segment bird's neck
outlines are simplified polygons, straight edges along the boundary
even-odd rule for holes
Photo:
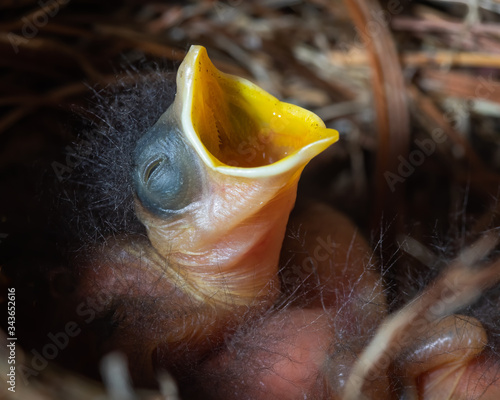
[[[212,303],[216,306],[253,306],[257,304],[268,304],[274,302],[280,291],[278,272],[279,257],[289,215],[295,202],[297,179],[291,179],[284,185],[275,185],[272,190],[264,191],[258,187],[251,190],[247,187],[242,190],[244,201],[238,202],[227,199],[221,203],[203,202],[204,208],[200,208],[197,212],[174,221],[164,223],[150,218],[138,207],[138,211],[148,230],[148,236],[154,248],[167,261],[169,278],[181,283],[186,293],[199,300]],[[219,189],[218,200],[222,197]]]
[[[296,186],[284,188],[273,200],[268,202],[256,212],[230,229],[222,236],[213,241],[203,241],[192,247],[189,252],[181,251],[173,251],[168,256],[170,264],[179,275],[189,282],[194,296],[200,296],[209,301],[230,306],[252,305],[273,302],[279,294],[280,286],[278,275],[278,268],[279,256],[284,237],[289,214],[295,202]]]

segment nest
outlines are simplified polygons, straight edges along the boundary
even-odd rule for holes
[[[204,45],[219,69],[251,80],[280,99],[310,109],[341,134],[341,141],[311,163],[301,183],[301,190],[347,213],[377,246],[393,311],[400,308],[447,267],[454,274],[460,266],[463,293],[450,309],[457,310],[473,300],[475,292],[493,287],[500,279],[496,258],[500,179],[500,4],[495,1],[430,1],[314,0],[307,2],[292,0],[159,2],[135,0],[103,3],[94,0],[7,1],[1,6],[0,41],[0,198],[1,300],[7,302],[7,287],[17,287],[17,331],[25,333],[18,345],[18,357],[36,341],[36,329],[50,329],[51,288],[47,281],[60,261],[46,244],[58,236],[40,211],[52,200],[51,209],[61,198],[52,184],[68,179],[80,155],[82,119],[99,119],[99,114],[89,113],[97,96],[105,96],[105,88],[118,82],[123,86],[139,81],[146,71],[175,70],[191,44]],[[120,381],[128,377],[122,360],[113,356],[103,363],[103,384],[74,374],[54,363],[35,377],[19,399],[158,398],[176,399],[175,383],[166,375],[160,382],[161,392],[138,391]],[[408,277],[423,276],[414,270],[425,270],[424,278],[403,296],[398,289],[398,281]],[[430,307],[439,291],[433,291],[418,306],[421,313]],[[485,260],[491,263],[473,275],[467,268]],[[469,253],[471,248],[480,249],[464,263],[451,261]],[[2,345],[0,364],[3,377],[8,368]],[[31,255],[30,262],[17,256],[27,250]],[[0,324],[7,333],[6,318]]]

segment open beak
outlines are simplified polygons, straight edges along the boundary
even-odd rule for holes
[[[218,303],[248,305],[263,299],[273,298],[279,290],[277,273],[279,254],[289,213],[295,201],[297,183],[301,172],[308,162],[338,139],[338,132],[327,128],[315,114],[294,105],[281,102],[247,80],[223,73],[212,64],[202,46],[192,46],[180,67],[177,76],[177,94],[174,102],[139,143],[136,152],[136,164],[137,214],[146,227],[150,241],[157,251],[169,261],[194,296]]]
[[[212,64],[204,47],[192,46],[179,69],[177,79],[178,90],[175,105],[181,118],[183,132],[207,167],[224,175],[258,178],[273,176],[301,169],[315,156],[324,150],[338,139],[338,133],[331,129],[326,129],[322,120],[314,114],[300,107],[282,102],[245,79],[223,73]]]

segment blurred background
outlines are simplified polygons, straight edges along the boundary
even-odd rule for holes
[[[374,249],[380,256],[393,310],[398,308],[425,286],[458,252],[486,231],[499,226],[500,159],[500,2],[496,0],[380,0],[353,0],[163,1],[135,0],[102,2],[95,0],[1,0],[0,5],[0,253],[0,300],[6,302],[7,286],[18,288],[17,325],[26,348],[36,345],[38,337],[52,326],[53,285],[60,284],[49,278],[61,260],[55,248],[60,245],[60,233],[46,216],[52,215],[62,196],[57,186],[69,179],[81,156],[83,122],[99,117],[91,111],[110,85],[134,85],[147,70],[175,71],[191,44],[204,45],[215,65],[221,70],[247,78],[284,101],[300,105],[318,114],[328,126],[340,131],[340,141],[312,162],[301,180],[300,191],[345,212],[372,241]],[[73,380],[59,381],[68,372],[57,372],[31,390],[42,398],[85,398],[85,394],[67,394],[59,389]],[[65,360],[63,353],[56,359],[66,367],[76,360]],[[89,391],[103,390],[99,385],[85,381]],[[2,318],[0,325],[6,329],[6,318]],[[492,335],[500,335],[492,326]]]

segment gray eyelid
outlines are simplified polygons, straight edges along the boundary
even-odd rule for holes
[[[134,161],[133,180],[137,197],[147,210],[156,215],[165,216],[177,214],[194,202],[199,199],[202,188],[202,172],[194,149],[183,139],[182,134],[175,122],[167,118],[166,112],[154,126],[149,129],[137,143],[134,155]]]
[[[166,161],[166,157],[158,156],[160,157],[153,157],[151,161],[146,163],[144,170],[143,168],[142,179],[145,184],[149,183],[148,182],[156,170],[161,167],[162,163]]]

